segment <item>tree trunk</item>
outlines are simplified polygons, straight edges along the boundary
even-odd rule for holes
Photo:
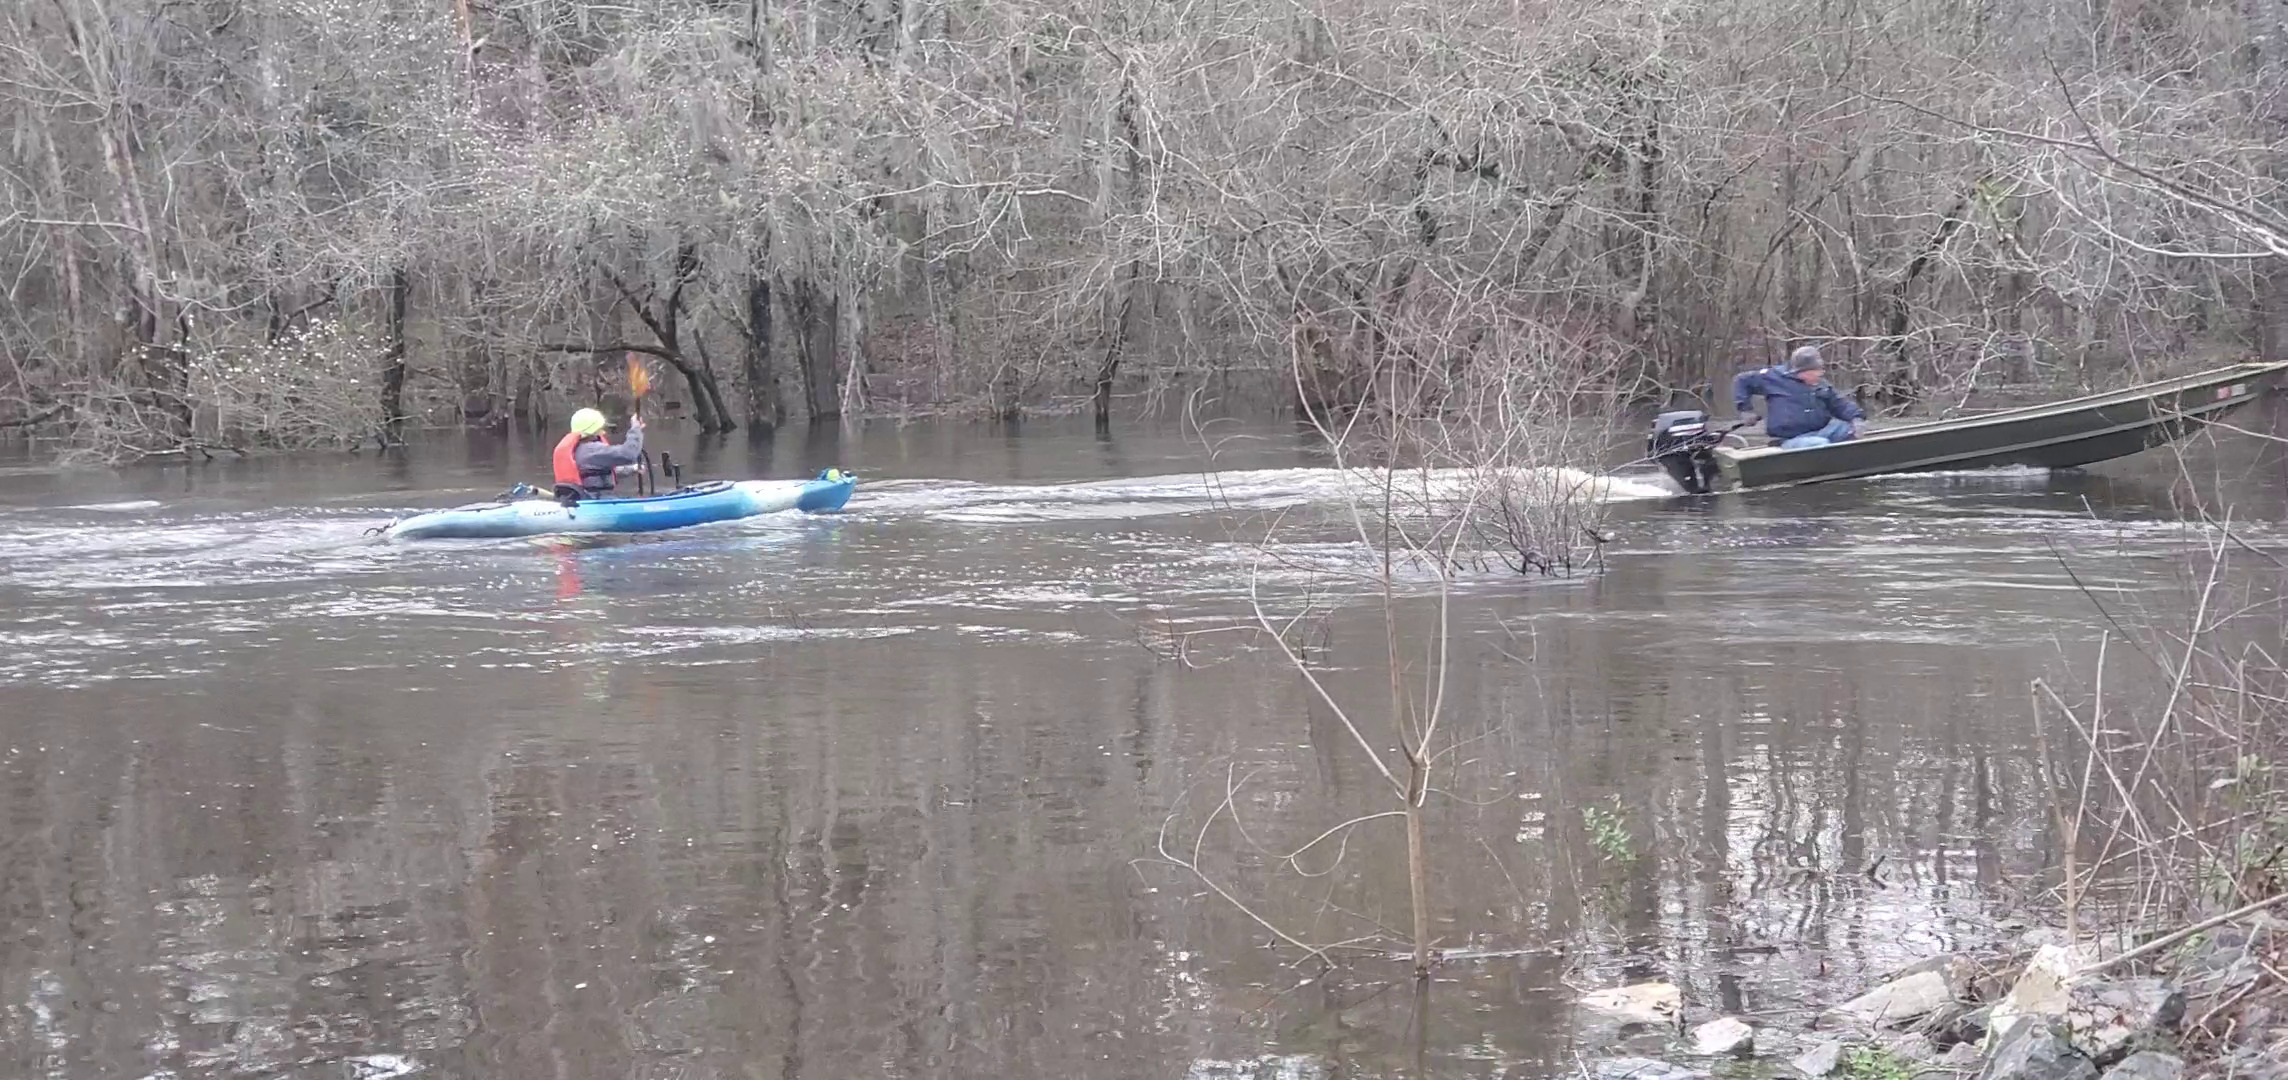
[[[1141,259],[1131,259],[1125,281],[1121,285],[1109,341],[1098,368],[1093,395],[1094,422],[1097,432],[1109,432],[1113,387],[1130,333],[1134,304],[1143,265]],[[1129,201],[1135,202],[1144,182],[1143,134],[1137,121],[1134,83],[1124,76],[1115,108],[1108,118],[1107,133],[1116,122],[1125,151],[1124,162],[1128,175]],[[1108,214],[1112,176],[1112,140],[1107,137],[1099,185],[1100,215]]]
[[[52,226],[64,280],[66,325],[70,327],[70,337],[76,345],[85,319],[83,301],[83,278],[80,253],[81,245],[74,229],[63,225]],[[58,197],[67,197],[70,190],[66,183],[60,156],[52,129],[43,124],[41,134],[50,184]]]
[[[1118,302],[1118,310],[1112,321],[1112,329],[1096,377],[1093,395],[1094,425],[1099,432],[1110,431],[1113,390],[1124,347],[1129,334],[1134,298],[1142,262],[1132,262]]]
[[[1801,165],[1795,140],[1791,137],[1785,140],[1779,205],[1783,216],[1779,224],[1782,240],[1778,254],[1779,262],[1778,319],[1772,320],[1784,334],[1793,335],[1803,320],[1807,305],[1806,275],[1802,266],[1796,227],[1790,217],[1798,212],[1809,213],[1813,208],[1798,209]],[[1782,114],[1780,121],[1784,124],[1792,122],[1793,102]],[[1764,330],[1772,329],[1768,322]]]
[[[773,303],[770,279],[758,271],[750,278],[747,293],[747,347],[745,351],[743,372],[747,393],[747,412],[751,432],[769,432],[784,421],[784,408],[770,354],[773,331]]]
[[[793,287],[793,307],[800,353],[798,363],[808,417],[813,423],[840,418],[840,409],[835,369],[840,323],[836,300],[813,282],[801,279]]]
[[[1655,378],[1657,360],[1648,348],[1658,315],[1652,280],[1656,267],[1660,230],[1658,198],[1662,157],[1661,132],[1656,106],[1633,86],[1629,87],[1630,131],[1625,144],[1617,148],[1625,187],[1619,219],[1628,234],[1610,251],[1611,268],[1624,289],[1614,312],[1614,334],[1637,358],[1637,370],[1624,373],[1624,378],[1643,380]]]
[[[660,302],[660,310],[656,315],[646,312],[634,295],[622,286],[623,293],[658,339],[660,345],[668,354],[666,359],[684,378],[701,431],[710,433],[725,430],[730,418],[718,415],[714,399],[706,392],[702,371],[685,357],[681,344],[682,291],[698,276],[699,264],[695,246],[687,243],[679,247],[673,271],[674,277],[668,296]]]
[[[2245,20],[2245,63],[2254,100],[2253,118],[2262,142],[2277,149],[2288,136],[2288,101],[2281,100],[2288,87],[2288,15],[2277,0],[2242,0]],[[2274,257],[2257,264],[2254,283],[2255,342],[2259,360],[2270,362],[2288,359],[2288,259]],[[2288,151],[2275,149],[2263,166],[2273,181],[2288,179]]]
[[[856,290],[845,285],[837,294],[835,311],[842,321],[837,331],[839,344],[846,357],[842,365],[838,407],[838,415],[861,415],[865,408],[865,369],[863,308]]]
[[[1428,763],[1412,752],[1408,756],[1407,790],[1404,812],[1408,857],[1408,873],[1412,922],[1412,953],[1416,978],[1428,978],[1431,969],[1432,922],[1428,892],[1429,873],[1423,818],[1426,811],[1424,805],[1430,777]]]
[[[706,347],[704,334],[694,339],[694,347],[700,361],[695,369],[686,369],[686,378],[691,392],[706,416],[713,417],[714,426],[703,430],[722,432],[734,431],[738,426],[722,397],[719,383],[711,357]]]
[[[146,201],[134,155],[140,142],[133,127],[134,113],[126,107],[111,36],[115,31],[100,9],[92,22],[75,7],[66,10],[66,35],[103,114],[94,125],[101,159],[115,186],[114,196],[121,223],[133,230],[135,237],[120,246],[128,283],[118,316],[123,334],[121,356],[133,358],[122,375],[141,385],[139,406],[156,414],[156,426],[166,439],[178,443],[192,436],[192,410],[188,395],[188,358],[181,348],[162,346],[157,336],[166,319],[159,280],[165,266],[160,236]],[[178,316],[178,346],[185,345],[189,327]]]
[[[715,411],[713,402],[703,387],[703,375],[697,366],[686,360],[679,354],[666,358],[668,363],[682,377],[692,402],[694,417],[703,432],[711,433],[722,429],[723,418],[719,419]],[[631,409],[635,407],[631,401]]]
[[[1911,289],[1915,282],[1941,253],[1951,238],[1964,223],[1970,197],[1967,193],[1957,198],[1943,216],[1941,222],[1881,301],[1884,316],[1883,339],[1878,349],[1886,359],[1882,378],[1884,393],[1894,400],[1911,399],[1919,384],[1912,367],[1907,341],[1912,322]]]
[[[392,268],[387,293],[387,322],[385,352],[380,391],[385,441],[399,441],[404,418],[403,391],[406,376],[407,344],[406,323],[411,287],[409,276],[403,265]]]

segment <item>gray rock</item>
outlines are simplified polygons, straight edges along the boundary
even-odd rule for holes
[[[2099,1065],[2109,1065],[2126,1058],[2134,1049],[2173,1034],[2184,1013],[2184,996],[2172,986],[2156,978],[2131,978],[2118,980],[2078,983],[2071,987],[2066,1019],[2073,1043]]]
[[[1883,1052],[1898,1061],[1909,1064],[1929,1063],[1937,1060],[1940,1055],[1938,1047],[1927,1036],[1914,1032],[1889,1032],[1874,1036],[1874,1043]]]
[[[1591,1067],[1594,1080],[1707,1080],[1710,1074],[1704,1071],[1691,1069],[1656,1059],[1637,1057],[1622,1057],[1598,1061]]]
[[[2182,988],[2190,1003],[2205,1011],[2207,1007],[2236,993],[2259,978],[2262,972],[2254,953],[2267,943],[2244,928],[2227,926],[2205,935],[2196,943],[2184,947],[2167,966],[2174,982]]]
[[[2013,1024],[1980,1073],[1980,1080],[2098,1080],[2098,1071],[2094,1063],[2073,1045],[2063,1025],[2050,1017],[2028,1014]]]
[[[2261,1002],[2250,1002],[2226,1011],[2231,1020],[2231,1032],[2227,1043],[2236,1049],[2268,1050],[2274,1043],[2288,1039],[2288,1034],[2278,1026],[2276,1011],[2271,1005]],[[2256,1070],[2240,1069],[2242,1075],[2252,1075]],[[2288,1062],[2274,1071],[2288,1071]]]
[[[2062,928],[2047,926],[2037,926],[2025,931],[2018,936],[2016,943],[2021,950],[2032,951],[2047,946],[2061,947],[2070,944],[2071,940]]]
[[[1797,1073],[1812,1080],[1820,1080],[1837,1072],[1842,1065],[1843,1047],[1840,1042],[1831,1040],[1822,1043],[1792,1059],[1789,1064]]]
[[[1707,1056],[1743,1056],[1752,1052],[1756,1033],[1754,1028],[1738,1018],[1726,1017],[1697,1026],[1691,1031],[1695,1053]]]
[[[1955,1002],[1955,996],[1947,974],[1938,970],[1922,970],[1897,978],[1830,1010],[1829,1017],[1845,1022],[1874,1026],[1902,1027],[1919,1021]]]
[[[1989,1025],[1996,1040],[2005,1040],[2020,1021],[2030,1017],[2061,1017],[2070,1005],[2069,989],[2084,964],[2084,958],[2068,947],[2042,946],[2020,974],[2010,991],[1994,1005]]]
[[[1979,1044],[1985,1040],[1991,1025],[1992,1005],[1976,1006],[1958,1002],[1953,1006],[1939,1011],[1917,1028],[1926,1032],[1937,1046],[1944,1048],[1966,1043]]]
[[[1983,1056],[1983,1051],[1977,1043],[1967,1041],[1954,1043],[1933,1064],[1948,1071],[1966,1074],[1977,1070]]]
[[[1755,1029],[1754,1055],[1760,1058],[1768,1058],[1784,1062],[1823,1041],[1821,1036],[1796,1033],[1776,1026],[1768,1026]]]
[[[1654,981],[1592,992],[1582,997],[1579,1002],[1585,1008],[1628,1022],[1651,1024],[1673,1022],[1680,1014],[1682,1003],[1680,990],[1671,982]]]
[[[2179,1080],[2185,1069],[2185,1063],[2174,1055],[2156,1051],[2140,1051],[2129,1056],[2105,1072],[2103,1080]]]
[[[1941,954],[1918,962],[1892,975],[1892,981],[1927,972],[1940,974],[1946,980],[1951,994],[1958,999],[1968,999],[1972,997],[1973,984],[1985,971],[1982,965],[1966,957],[1953,954]]]

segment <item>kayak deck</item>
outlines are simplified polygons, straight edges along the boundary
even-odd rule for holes
[[[418,515],[392,525],[385,534],[392,539],[473,539],[580,533],[635,533],[663,531],[787,511],[828,512],[843,508],[855,487],[855,478],[835,470],[808,481],[709,481],[659,495],[583,500],[567,505],[548,498],[531,498],[470,505]]]

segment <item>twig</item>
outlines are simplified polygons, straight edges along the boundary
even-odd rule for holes
[[[2080,970],[2077,974],[2087,976],[2101,973],[2147,955],[2164,950],[2208,930],[2249,916],[2288,900],[2288,892],[2284,892],[2193,924],[2110,958],[2100,961]]]

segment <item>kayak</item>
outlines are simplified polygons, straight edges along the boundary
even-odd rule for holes
[[[855,476],[832,469],[809,481],[707,481],[657,495],[582,500],[568,506],[546,496],[474,504],[417,515],[390,526],[384,535],[399,539],[494,538],[573,533],[635,533],[659,531],[788,511],[829,512],[843,508],[855,487]]]

